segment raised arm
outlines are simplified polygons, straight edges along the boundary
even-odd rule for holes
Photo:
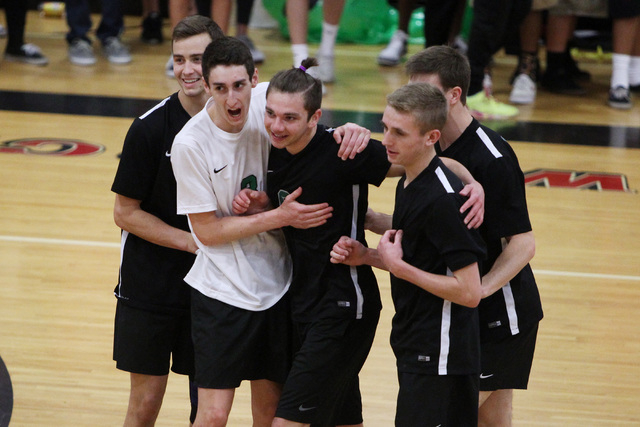
[[[448,168],[457,176],[458,176],[465,185],[460,194],[469,198],[460,208],[460,213],[468,212],[464,220],[464,222],[469,229],[474,228],[478,228],[482,223],[484,219],[484,190],[481,184],[477,182],[467,168],[460,163],[450,158],[441,157],[441,159],[447,168]]]
[[[190,232],[171,226],[163,221],[159,218],[145,211],[140,207],[141,201],[116,194],[114,209],[114,220],[118,227],[152,243],[174,249],[195,253],[197,246]]]

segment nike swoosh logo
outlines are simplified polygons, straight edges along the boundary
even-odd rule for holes
[[[227,165],[223,166],[224,167],[218,169],[214,169],[214,173],[216,174],[220,172],[228,166]]]
[[[305,407],[302,405],[300,405],[298,409],[301,412],[303,412],[315,409],[317,407]]]
[[[165,156],[167,157],[171,157],[171,153],[168,151],[166,151]]]
[[[492,377],[495,374],[491,374],[483,375],[485,374],[480,374],[480,379],[484,379]]]

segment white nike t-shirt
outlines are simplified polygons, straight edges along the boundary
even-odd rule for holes
[[[171,159],[177,185],[177,214],[188,214],[215,211],[218,217],[232,216],[232,200],[240,190],[247,187],[264,191],[270,144],[263,122],[268,82],[253,88],[247,121],[240,133],[228,133],[215,126],[206,110],[208,105],[190,120],[176,137],[172,148]],[[291,263],[282,231],[273,230],[222,245],[204,246],[192,232],[199,248],[195,262],[185,279],[188,284],[205,295],[237,307],[254,311],[264,310],[274,305],[288,289],[292,276]]]

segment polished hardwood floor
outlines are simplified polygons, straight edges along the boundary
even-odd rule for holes
[[[133,118],[177,88],[176,82],[164,76],[164,65],[169,56],[169,43],[149,47],[139,42],[139,17],[128,17],[124,40],[131,46],[134,59],[130,65],[112,66],[103,57],[92,67],[71,66],[66,57],[65,25],[62,19],[42,18],[33,12],[28,15],[27,39],[41,46],[52,62],[46,67],[35,67],[0,61],[0,355],[11,377],[13,405],[0,390],[0,424],[10,410],[11,426],[114,426],[122,423],[128,402],[128,374],[116,370],[111,355],[115,299],[111,293],[116,282],[119,259],[119,231],[112,220],[113,194],[109,191],[124,136]],[[529,390],[514,393],[514,424],[520,426],[640,426],[640,258],[640,196],[640,102],[627,112],[606,107],[610,63],[586,58],[580,65],[592,73],[587,96],[578,98],[539,92],[535,105],[523,107],[515,120],[489,123],[509,137],[524,170],[572,171],[623,175],[627,191],[552,188],[536,185],[528,186],[528,203],[537,243],[537,253],[532,263],[542,295],[545,317],[541,324]],[[336,52],[337,78],[324,100],[325,117],[338,122],[345,120],[368,123],[375,130],[388,93],[406,81],[401,68],[379,68],[374,60],[382,46],[339,45]],[[385,305],[374,347],[361,375],[366,426],[392,426],[396,391],[395,363],[388,344],[392,308],[387,274],[378,274]],[[255,29],[250,34],[268,58],[259,68],[262,81],[291,64],[289,46],[275,29]],[[157,426],[187,425],[188,410],[186,379],[172,374]],[[498,54],[494,68],[495,94],[503,101],[509,96],[508,78],[514,67],[513,58]],[[230,422],[231,426],[250,426],[248,388],[243,385],[238,391]],[[375,209],[391,212],[394,180],[372,190],[371,204]],[[93,154],[70,155],[79,145],[66,146],[53,138],[86,142],[81,147],[97,147]],[[44,139],[50,142],[30,146],[27,154],[6,142],[24,139]],[[9,386],[0,375],[0,389]],[[412,44],[410,53],[421,48]]]

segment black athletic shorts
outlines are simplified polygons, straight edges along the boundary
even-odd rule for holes
[[[283,389],[276,416],[291,421],[321,426],[332,425],[350,425],[362,423],[362,407],[358,376],[371,348],[380,315],[379,311],[365,314],[361,319],[339,318],[321,319],[313,322],[296,325],[301,345],[295,356],[291,370]]]
[[[517,334],[495,342],[481,342],[481,360],[480,391],[492,391],[504,389],[526,389],[532,365],[538,329],[538,322],[534,326]]]
[[[114,343],[113,358],[118,369],[133,373],[159,376],[169,374],[170,365],[173,372],[180,374],[193,375],[194,371],[194,355],[191,337],[191,319],[188,310],[181,314],[153,312],[129,306],[118,300],[116,308],[114,334]]]
[[[478,406],[479,402],[478,375],[430,375],[407,372],[398,372],[399,387],[395,423],[396,427],[414,427],[437,426],[462,427],[478,427]]]
[[[239,308],[208,297],[196,290],[192,290],[192,333],[195,351],[195,360],[196,368],[195,383],[200,388],[223,389],[238,388],[243,380],[256,380],[265,379],[279,383],[284,383],[291,364],[291,328],[290,313],[287,294],[271,308],[261,311],[251,311]]]

